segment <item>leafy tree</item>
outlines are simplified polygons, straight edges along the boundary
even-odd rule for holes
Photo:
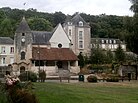
[[[28,21],[29,25],[32,30],[45,31],[51,31],[52,30],[52,26],[51,23],[43,18],[39,18],[35,17],[36,18],[32,18],[28,19]]]
[[[85,64],[85,62],[83,54],[80,52],[78,56],[79,60],[78,64],[79,63],[80,68],[83,68]]]
[[[13,28],[11,24],[11,20],[7,18],[6,18],[1,22],[0,27],[0,32],[1,36],[11,36],[13,33]]]
[[[106,53],[106,63],[112,63],[114,61],[114,57],[113,54],[109,49]]]
[[[122,45],[119,45],[115,52],[115,58],[117,62],[121,62],[125,61],[125,54],[121,46]]]
[[[106,57],[105,53],[99,48],[95,48],[91,50],[91,54],[90,59],[92,64],[101,64],[105,63]]]
[[[133,27],[131,28],[132,30],[131,35],[127,36],[126,40],[128,48],[133,52],[137,54],[138,54],[138,49],[137,51],[138,45],[137,46],[138,42],[138,0],[128,0],[132,3],[132,7],[131,5],[130,10],[132,10],[134,13],[133,20],[132,24],[133,22]]]
[[[66,15],[61,12],[55,12],[53,15],[54,20],[53,18],[54,23],[54,27],[55,26],[60,23],[63,23],[65,21],[66,17]]]

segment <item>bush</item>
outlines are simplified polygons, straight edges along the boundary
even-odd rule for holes
[[[116,77],[110,77],[112,78],[107,78],[107,80],[105,81],[110,82],[119,82],[119,79]]]
[[[43,70],[39,72],[39,77],[42,83],[43,82],[44,82],[46,78],[46,72]]]
[[[21,81],[27,81],[36,82],[37,81],[37,77],[36,73],[34,73],[30,71],[26,72],[25,72],[21,74],[20,75],[19,77]]]
[[[98,77],[94,76],[91,75],[87,77],[87,81],[90,82],[97,82],[97,78]]]

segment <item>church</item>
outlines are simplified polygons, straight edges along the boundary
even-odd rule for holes
[[[78,74],[80,72],[80,68],[78,65],[78,60],[77,56],[80,52],[86,54],[88,54],[90,50],[89,46],[90,44],[90,28],[79,14],[77,14],[77,15],[67,22],[63,26],[60,24],[57,25],[52,32],[42,31],[32,31],[29,26],[24,16],[22,20],[20,23],[15,32],[14,41],[14,55],[13,72],[15,75],[19,75],[21,73],[25,71],[32,71],[36,73],[37,73],[41,70],[45,71],[47,75],[58,75],[58,71],[61,70],[69,70],[71,74],[72,73]]]

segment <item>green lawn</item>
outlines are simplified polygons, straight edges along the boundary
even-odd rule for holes
[[[136,82],[127,82],[121,83],[123,82],[117,83],[47,83],[49,82],[43,83],[36,83],[34,84],[35,88],[35,92],[40,102],[41,103],[138,103],[138,81]]]

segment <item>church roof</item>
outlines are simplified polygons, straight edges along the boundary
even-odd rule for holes
[[[48,44],[51,37],[52,37],[53,33],[52,32],[42,31],[31,31],[32,33],[33,44],[39,44],[43,45],[44,44]]]
[[[48,60],[61,61],[71,61],[78,60],[77,56],[76,56],[72,50],[68,48],[49,48],[51,49],[45,48],[43,48],[39,47],[41,48],[35,47],[33,47],[32,52],[33,50],[32,55],[32,60]],[[38,50],[40,54],[40,59],[39,58],[39,57]]]
[[[31,31],[30,27],[29,27],[27,22],[25,18],[24,16],[21,22],[16,30],[16,32],[23,32],[21,33],[27,32],[31,32]]]
[[[0,44],[14,44],[13,38],[12,40],[10,37],[9,37],[0,37]]]

